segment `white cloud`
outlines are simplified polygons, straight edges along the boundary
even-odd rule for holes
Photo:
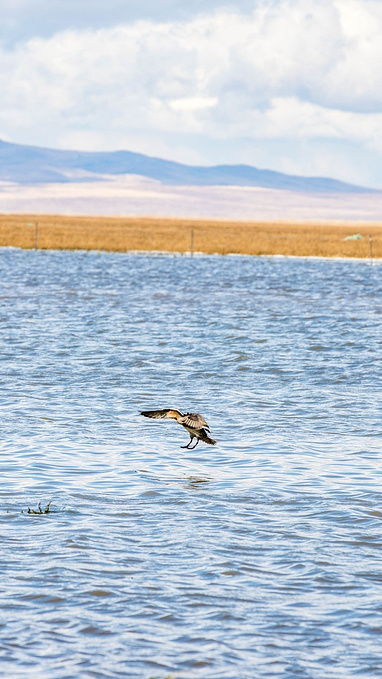
[[[208,108],[212,108],[216,106],[218,102],[217,97],[184,97],[186,98],[175,99],[169,102],[170,108],[176,111],[195,111]]]
[[[382,112],[365,114],[357,112],[345,111],[334,108],[330,109],[309,102],[305,102],[293,97],[278,97],[271,100],[269,108],[263,112],[255,111],[254,120],[256,124],[256,135],[260,137],[294,139],[303,138],[307,139],[318,138],[346,139],[367,144],[371,143],[382,151]]]
[[[287,0],[266,0],[255,4],[252,12],[242,13],[220,9],[210,14],[182,21],[157,23],[145,21],[97,30],[75,30],[58,33],[46,39],[32,39],[0,53],[0,87],[2,94],[0,117],[0,135],[20,141],[57,145],[71,139],[80,148],[131,148],[131,139],[147,137],[154,146],[153,153],[163,153],[163,137],[181,137],[182,159],[187,161],[187,134],[194,158],[197,138],[199,159],[209,162],[202,139],[233,140],[342,140],[375,151],[381,151],[382,127],[382,3],[376,0]],[[177,155],[176,142],[169,147],[171,158]]]

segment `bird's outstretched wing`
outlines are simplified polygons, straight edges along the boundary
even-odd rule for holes
[[[186,413],[181,420],[181,424],[186,425],[195,429],[201,429],[203,428],[209,430],[209,426],[203,416],[197,413]]]
[[[141,411],[140,414],[146,417],[157,419],[166,419],[164,418],[173,419],[177,419],[178,417],[182,417],[182,414],[178,411],[174,409],[158,409],[160,410],[146,411]]]

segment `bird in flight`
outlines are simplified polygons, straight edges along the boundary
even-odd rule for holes
[[[190,436],[190,440],[187,445],[181,447],[181,448],[194,449],[198,444],[200,440],[211,445],[215,445],[216,441],[209,436],[209,426],[204,418],[200,414],[194,413],[187,413],[183,414],[179,411],[175,409],[159,409],[161,410],[143,411],[140,414],[146,417],[157,419],[174,419],[186,429]],[[191,447],[190,445],[195,437],[197,442]]]

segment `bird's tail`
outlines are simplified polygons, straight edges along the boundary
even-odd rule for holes
[[[216,444],[216,440],[212,439],[207,433],[205,430],[203,430],[199,433],[202,434],[200,437],[203,442],[211,445],[215,445]]]

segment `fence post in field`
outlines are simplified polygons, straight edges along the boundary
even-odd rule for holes
[[[369,254],[371,266],[373,263],[373,239],[371,235],[369,233],[368,237],[369,243]]]
[[[39,236],[39,224],[36,220],[35,225],[35,238],[34,249],[38,249],[38,248],[39,242],[38,244]]]

